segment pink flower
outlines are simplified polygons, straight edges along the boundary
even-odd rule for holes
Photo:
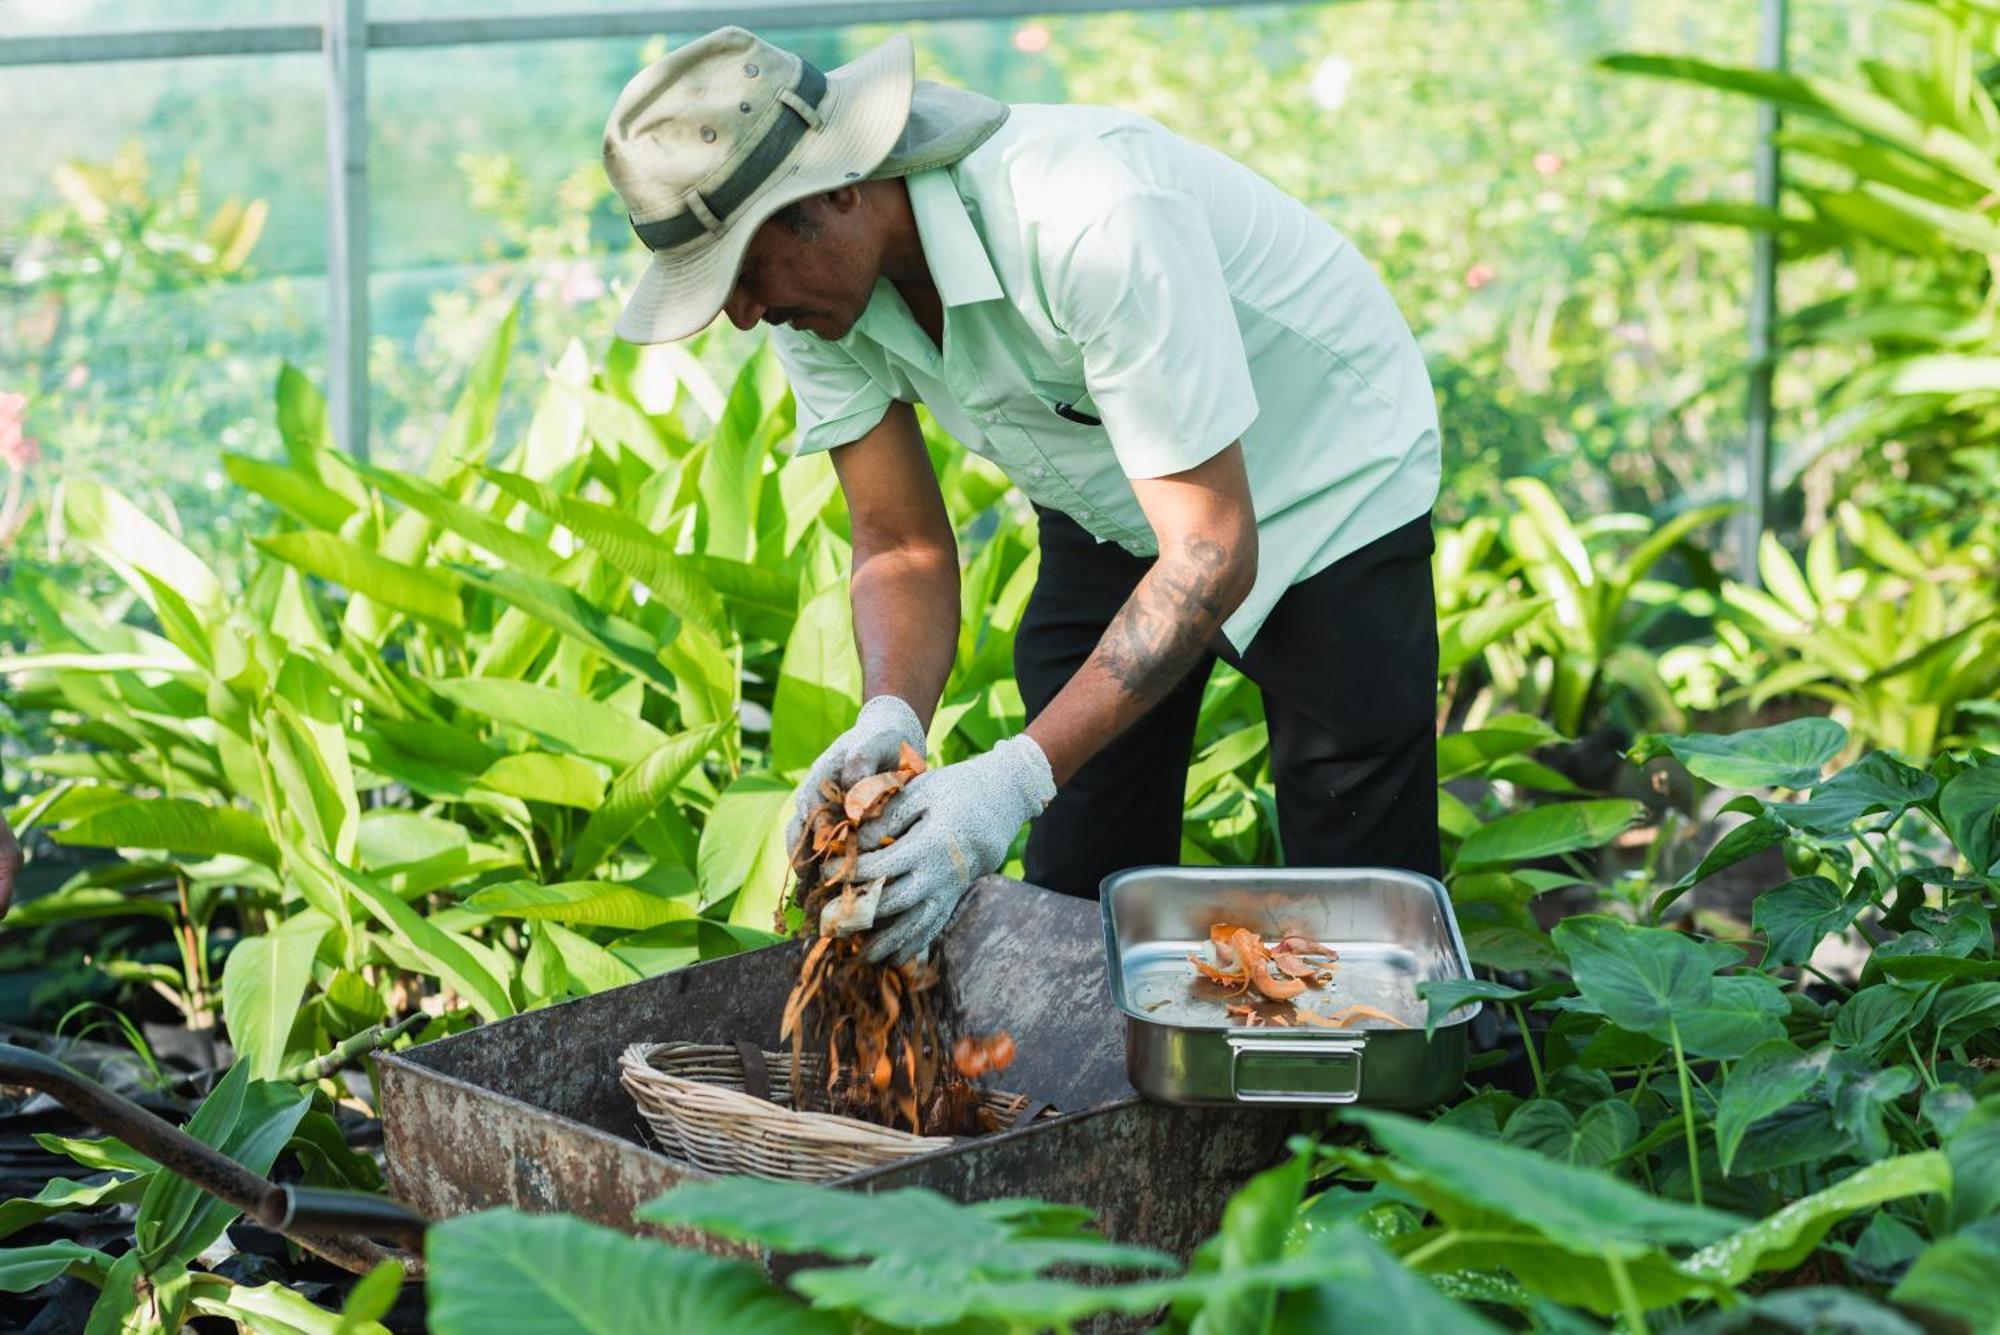
[[[24,434],[25,396],[18,393],[0,392],[0,461],[17,470],[24,471],[39,459],[38,441]]]
[[[1466,270],[1463,281],[1467,288],[1476,291],[1490,282],[1495,278],[1496,272],[1491,266],[1483,262],[1479,262],[1472,265]]]
[[[89,380],[89,369],[84,363],[76,363],[71,366],[65,374],[63,384],[65,388],[73,391],[82,387]]]
[[[1536,172],[1545,176],[1552,175],[1561,169],[1564,164],[1564,159],[1556,153],[1544,150],[1533,155],[1532,164]]]
[[[1038,23],[1024,25],[1013,33],[1013,44],[1016,50],[1025,54],[1038,54],[1047,50],[1051,42],[1051,33],[1048,26]]]

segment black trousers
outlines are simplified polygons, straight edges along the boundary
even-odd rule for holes
[[[1282,858],[1290,866],[1386,866],[1440,875],[1434,723],[1437,655],[1430,516],[1426,514],[1288,589],[1246,652],[1239,656],[1221,639],[1148,714],[1085,764],[1031,826],[1024,861],[1028,881],[1075,896],[1096,898],[1102,877],[1128,866],[1179,863],[1185,786],[1203,690],[1217,657],[1244,672],[1261,690],[1269,727]],[[1029,720],[1041,711],[1091,654],[1109,622],[1153,562],[1098,541],[1067,515],[1038,506],[1042,566],[1014,643],[1015,667]]]

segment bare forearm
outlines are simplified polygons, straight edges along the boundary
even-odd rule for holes
[[[857,647],[863,670],[863,699],[883,694],[897,695],[911,706],[927,726],[939,700],[955,656],[960,618],[960,584],[955,553],[947,550],[899,548],[869,553],[857,552],[850,587]]]
[[[1067,782],[1079,767],[1167,695],[1203,655],[1222,624],[1247,593],[1256,576],[1254,538],[1229,542],[1198,536],[1161,555],[1108,626],[1093,654],[1027,729],[1046,754],[1058,785]]]

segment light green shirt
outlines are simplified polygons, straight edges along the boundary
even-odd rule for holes
[[[1438,489],[1439,440],[1433,391],[1410,329],[1372,269],[1336,229],[1248,168],[1134,113],[1088,106],[1016,105],[1000,130],[957,163],[906,177],[917,230],[944,310],[941,354],[886,279],[850,333],[835,343],[780,325],[770,334],[797,398],[800,454],[852,443],[880,421],[891,399],[923,403],[958,442],[995,463],[1032,501],[1069,514],[1096,537],[1144,557],[1158,546],[1129,481],[1191,469],[1240,438],[1259,529],[1258,580],[1222,630],[1234,647],[1245,649],[1286,588],[1431,509]],[[1058,415],[1059,402],[1099,426]]]

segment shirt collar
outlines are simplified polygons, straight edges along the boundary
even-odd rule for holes
[[[952,306],[1002,298],[1003,292],[980,237],[947,170],[941,168],[916,173],[905,178],[915,221],[923,246],[926,263],[943,305]]]

